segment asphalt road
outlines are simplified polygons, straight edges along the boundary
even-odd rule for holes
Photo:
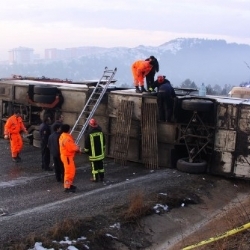
[[[210,190],[215,183],[219,181],[218,177],[209,176],[205,178],[200,175],[191,175],[180,172],[174,169],[149,170],[140,165],[133,163],[129,163],[128,166],[121,166],[114,164],[112,159],[105,160],[105,183],[93,183],[89,181],[91,176],[89,163],[85,155],[77,155],[75,160],[77,167],[75,182],[77,189],[77,193],[64,193],[63,184],[57,182],[53,172],[46,172],[41,169],[41,162],[40,149],[26,144],[21,154],[22,162],[17,164],[11,161],[8,141],[0,139],[0,199],[0,243],[13,239],[27,235],[31,232],[43,232],[48,228],[65,218],[78,218],[93,217],[99,214],[108,214],[110,209],[115,205],[116,206],[126,203],[130,194],[135,192],[142,191],[147,194],[155,192],[168,192],[172,190],[182,189],[186,187],[209,195]],[[206,190],[201,189],[200,181],[205,182]]]

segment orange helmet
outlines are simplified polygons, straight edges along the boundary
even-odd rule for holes
[[[91,120],[90,118],[89,125],[92,127],[97,127],[98,125],[95,119],[93,117]]]

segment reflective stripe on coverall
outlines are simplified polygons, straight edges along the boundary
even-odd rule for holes
[[[72,136],[68,133],[62,133],[59,138],[60,156],[64,166],[64,188],[70,188],[70,187],[73,183],[75,175],[76,170],[74,161],[74,157],[76,152],[79,151],[79,147],[75,144]]]
[[[103,133],[101,132],[97,132],[89,134],[90,138],[90,142],[92,155],[89,155],[89,160],[92,161],[96,161],[103,160],[105,155],[104,154],[104,149],[105,149],[103,137]],[[95,149],[95,145],[94,141],[95,137],[99,137],[100,139],[100,144],[101,152],[98,154]]]
[[[27,132],[27,131],[24,125],[21,117],[17,117],[16,115],[12,115],[6,122],[4,130],[4,135],[8,135],[10,139],[11,153],[13,158],[17,157],[21,150],[23,146],[23,142],[22,138],[20,134],[21,131]]]
[[[90,150],[89,148],[84,148],[84,152],[89,153],[89,158],[91,165],[93,180],[98,180],[98,174],[101,180],[104,178],[104,173],[103,160],[105,157],[105,140],[102,131],[93,132],[95,131],[91,132],[86,137],[85,147],[86,145],[90,146]],[[95,130],[95,128],[92,129]]]
[[[144,80],[145,76],[149,73],[152,68],[152,66],[149,61],[140,60],[135,62],[132,65],[132,72],[134,80],[134,86],[136,87],[140,86],[140,87],[144,86]]]

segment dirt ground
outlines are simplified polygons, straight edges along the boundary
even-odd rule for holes
[[[178,250],[219,235],[249,222],[250,206],[249,198],[250,182],[242,180],[230,179],[203,174],[199,175],[192,175],[180,172],[175,169],[148,170],[141,165],[130,163],[126,166],[117,166],[112,159],[106,159],[106,182],[94,184],[89,182],[90,170],[86,160],[81,156],[76,156],[77,169],[76,184],[79,190],[75,194],[65,195],[60,184],[56,183],[53,173],[42,172],[40,168],[40,150],[26,145],[23,152],[24,162],[17,166],[9,162],[8,144],[0,139],[1,172],[0,177],[0,225],[0,249],[7,250],[27,250],[32,248],[36,242],[42,242],[44,247],[58,249],[67,249],[68,245],[59,243],[66,235],[71,239],[86,237],[73,243],[77,249],[110,249],[133,250],[137,249],[154,250]],[[249,249],[250,231],[247,229],[239,233],[217,241],[214,239],[206,245],[197,247],[196,249]]]

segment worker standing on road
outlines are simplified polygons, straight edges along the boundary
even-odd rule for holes
[[[92,175],[91,181],[96,182],[100,179],[100,181],[103,181],[104,177],[104,169],[103,160],[105,156],[105,138],[101,128],[97,123],[95,119],[91,119],[89,123],[89,129],[87,134],[85,138],[85,143],[84,152],[88,154],[90,163],[91,163]]]
[[[158,71],[159,73],[159,63],[157,59],[153,56],[151,56],[144,61],[150,61],[154,64],[153,65],[151,69],[147,75],[146,74],[147,90],[150,92],[154,91],[153,90],[154,81],[155,75]]]
[[[53,124],[51,126],[51,133],[53,133],[55,131],[54,128],[55,125],[58,124],[61,126],[62,125],[64,120],[64,116],[61,114],[57,114],[55,118],[55,120]]]
[[[173,113],[174,101],[174,99],[176,96],[175,92],[169,80],[165,79],[164,76],[159,75],[157,78],[158,86],[157,100],[158,106],[159,116],[159,120],[165,122],[171,122],[171,118]]]
[[[61,127],[61,131],[62,133],[59,138],[59,144],[60,156],[63,163],[64,169],[64,184],[65,192],[75,192],[76,188],[73,184],[74,179],[76,170],[74,159],[74,157],[76,152],[80,152],[80,148],[76,145],[72,136],[69,132],[71,127],[67,124],[63,124]]]
[[[152,61],[138,60],[139,61],[135,61],[132,65],[132,72],[134,81],[134,85],[136,89],[136,93],[138,93],[147,92],[145,88],[144,87],[144,80],[145,76],[149,73],[153,66],[153,62]],[[141,87],[141,89],[138,88]]]
[[[52,154],[54,166],[55,175],[57,182],[59,182],[63,181],[64,177],[64,169],[63,164],[60,157],[59,142],[59,138],[61,134],[61,125],[59,124],[54,124],[53,128],[54,130],[54,131],[49,137],[48,142],[48,146],[51,154]]]
[[[46,171],[53,171],[53,169],[49,167],[50,163],[50,151],[48,147],[48,139],[51,133],[50,125],[51,123],[51,119],[50,117],[46,115],[43,120],[42,124],[39,127],[40,139],[41,145],[42,163],[42,169],[44,169]]]
[[[22,151],[23,143],[20,133],[22,130],[25,134],[29,134],[28,133],[23,123],[23,121],[20,115],[20,111],[19,109],[15,109],[13,115],[7,119],[4,129],[4,138],[6,139],[10,139],[10,145],[11,149],[12,159],[14,162],[20,162],[21,160],[20,156],[19,156],[21,149]]]

